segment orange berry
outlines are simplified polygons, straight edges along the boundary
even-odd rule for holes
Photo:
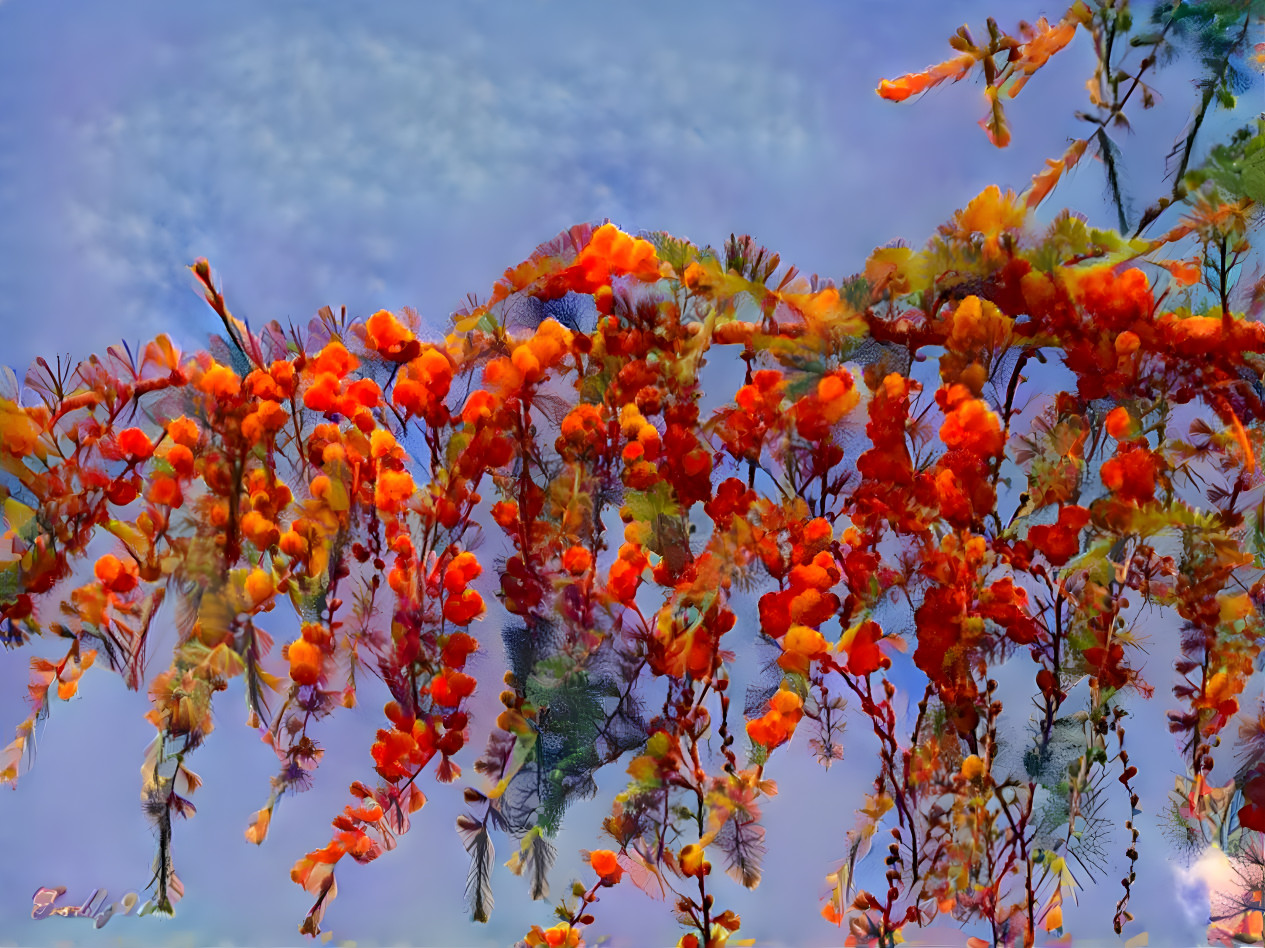
[[[577,545],[571,547],[565,551],[562,557],[562,566],[573,575],[579,575],[588,571],[592,564],[592,555],[586,548]]]
[[[319,678],[321,670],[322,653],[319,647],[305,638],[300,638],[289,644],[288,649],[288,656],[290,664],[290,677],[296,684],[307,685],[315,684]]]
[[[251,571],[245,581],[245,591],[252,607],[257,608],[269,600],[276,591],[274,580],[270,573],[261,569],[257,568]]]
[[[135,564],[126,564],[113,554],[105,554],[98,559],[94,567],[94,574],[111,592],[124,593],[129,591],[137,586],[137,577]]]

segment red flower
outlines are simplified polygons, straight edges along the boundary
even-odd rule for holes
[[[439,675],[435,676],[431,683],[431,694],[435,704],[444,707],[455,707],[465,698],[472,694],[477,684],[476,679],[459,671],[446,669]]]
[[[130,427],[117,433],[117,445],[120,452],[125,456],[140,460],[148,459],[153,451],[153,445],[149,438],[140,428]]]
[[[1100,476],[1104,485],[1122,501],[1141,504],[1154,499],[1158,464],[1154,456],[1147,448],[1137,443],[1122,444],[1116,455],[1102,465]]]
[[[448,597],[444,605],[444,615],[447,620],[457,625],[467,625],[484,611],[484,601],[478,592],[472,589],[466,588],[459,593]]]
[[[848,657],[847,668],[850,673],[859,676],[866,676],[882,668],[890,667],[890,659],[883,655],[877,644],[883,637],[881,628],[875,621],[868,620],[861,623],[854,632],[844,637],[843,644]]]
[[[1089,522],[1089,511],[1084,507],[1069,505],[1061,508],[1056,524],[1045,526],[1035,526],[1029,529],[1027,540],[1035,548],[1043,553],[1053,566],[1062,566],[1080,551],[1079,532]]]

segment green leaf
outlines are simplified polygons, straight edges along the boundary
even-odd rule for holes
[[[648,491],[629,492],[621,515],[626,511],[635,520],[654,524],[660,516],[671,517],[680,517],[682,512],[680,506],[676,501],[670,484],[665,481],[659,481]]]
[[[1191,176],[1194,183],[1208,179],[1235,197],[1246,197],[1258,203],[1265,203],[1265,120],[1258,122],[1254,135],[1250,126],[1239,131],[1230,142],[1213,148],[1205,165]]]

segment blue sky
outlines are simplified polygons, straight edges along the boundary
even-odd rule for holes
[[[211,259],[233,312],[257,325],[272,319],[305,321],[326,303],[356,314],[413,305],[439,332],[469,291],[485,295],[502,270],[572,223],[610,218],[628,231],[659,230],[718,246],[732,232],[748,232],[805,272],[838,278],[860,270],[871,249],[898,237],[917,244],[989,182],[1018,189],[1071,139],[1091,56],[1083,36],[1027,87],[1012,109],[1014,145],[999,154],[974,124],[984,110],[979,88],[949,87],[902,107],[877,99],[876,82],[945,58],[947,37],[965,21],[979,32],[987,15],[1058,17],[1062,8],[1035,0],[893,0],[882,5],[817,1],[576,4],[565,1],[329,4],[224,0],[212,6],[136,0],[6,0],[0,8],[0,362],[21,370],[35,355],[84,357],[124,338],[134,342],[166,330],[185,348],[199,348],[215,325],[185,267],[200,255]],[[178,828],[174,854],[189,891],[174,920],[115,920],[97,934],[82,920],[30,921],[28,894],[41,885],[67,885],[69,899],[104,886],[115,896],[146,884],[153,843],[138,806],[138,769],[153,729],[141,719],[148,703],[108,674],[89,673],[78,700],[55,706],[34,770],[0,804],[0,937],[23,944],[294,943],[308,897],[287,879],[294,858],[324,842],[351,776],[368,777],[368,737],[378,725],[378,698],[329,725],[317,790],[282,803],[265,847],[254,849],[241,838],[250,813],[264,802],[275,758],[243,726],[239,690],[223,696],[215,735],[192,764],[205,779],[196,819]],[[492,925],[470,926],[461,903],[466,859],[452,827],[454,793],[427,786],[431,801],[399,848],[369,867],[346,867],[327,927],[358,944],[504,945],[550,915],[546,903],[529,904],[518,881],[499,868]],[[829,944],[842,936],[815,916],[825,874],[841,851],[855,793],[873,777],[864,729],[852,728],[847,761],[826,775],[798,748],[773,761],[786,793],[769,803],[769,876],[754,895],[724,890],[761,943]],[[1156,194],[1164,153],[1187,114],[1190,76],[1169,72],[1157,84],[1172,100],[1139,120],[1129,147],[1140,195]],[[1135,893],[1155,945],[1198,941],[1203,928],[1184,914],[1154,829]],[[624,888],[603,898],[597,929],[625,945],[676,938],[669,911]],[[558,892],[579,867],[576,848],[591,845],[618,780],[607,776],[598,799],[571,812],[553,881]],[[1100,171],[1088,160],[1055,199],[1107,226]],[[25,655],[10,654],[1,666],[0,723],[7,728],[24,717]],[[1168,735],[1157,738],[1153,801],[1170,787]],[[487,674],[497,678],[494,616],[481,632],[492,645]],[[1114,883],[1085,901],[1115,903]]]

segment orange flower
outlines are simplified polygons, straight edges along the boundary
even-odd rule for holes
[[[244,382],[245,387],[251,396],[257,399],[270,400],[277,400],[282,397],[281,392],[274,378],[267,372],[261,369],[257,369],[248,374]]]
[[[304,622],[301,626],[301,635],[303,639],[312,644],[322,648],[327,646],[334,640],[331,630],[320,622]]]
[[[316,375],[315,379],[304,394],[304,404],[308,409],[323,413],[334,411],[341,387],[339,378],[334,372],[324,372]]]
[[[629,275],[645,282],[659,280],[659,264],[654,246],[648,241],[630,236],[611,224],[605,224],[593,232],[589,242],[577,257],[574,265],[564,272],[569,288],[582,293],[593,293],[601,286],[608,285],[612,276]]]
[[[256,409],[243,419],[241,428],[243,436],[252,444],[258,444],[264,441],[267,437],[283,428],[291,417],[278,402],[265,400],[259,403]]]
[[[618,863],[616,854],[609,850],[594,850],[589,855],[589,861],[595,871],[601,877],[604,884],[613,885],[619,882],[624,870]]]
[[[177,476],[183,479],[190,478],[194,472],[194,458],[190,449],[182,444],[174,444],[169,447],[164,455],[164,460],[170,465]]]
[[[500,501],[493,505],[491,513],[493,518],[497,524],[506,530],[512,529],[517,522],[518,516],[518,504],[513,501]]]
[[[98,559],[94,566],[94,573],[98,580],[109,590],[116,593],[127,593],[137,586],[138,579],[138,569],[134,561],[125,563],[112,554],[105,554]]]
[[[592,556],[586,548],[577,545],[569,548],[563,553],[562,560],[563,568],[573,575],[580,575],[588,571],[592,564]]]
[[[468,424],[474,424],[480,420],[490,418],[494,410],[498,407],[496,398],[490,393],[480,389],[472,393],[467,400],[461,415],[463,421]]]
[[[560,429],[560,435],[556,443],[558,452],[570,460],[576,454],[604,448],[606,440],[606,428],[602,406],[590,403],[580,403],[573,408],[563,420]]]
[[[457,625],[467,625],[484,611],[484,602],[480,594],[476,590],[465,588],[458,594],[449,596],[444,605],[444,615],[447,620]]]
[[[1027,539],[1032,546],[1043,553],[1053,566],[1062,566],[1080,551],[1079,532],[1089,521],[1089,511],[1084,507],[1069,505],[1060,509],[1057,523],[1049,526],[1035,526],[1030,528]]]
[[[1111,437],[1120,441],[1129,435],[1132,425],[1128,410],[1122,406],[1118,406],[1108,413],[1105,422],[1106,430]]]
[[[1144,503],[1154,498],[1158,465],[1153,454],[1146,448],[1130,443],[1121,446],[1117,454],[1102,465],[1100,475],[1103,484],[1123,501],[1137,503]]]
[[[908,74],[895,80],[882,80],[877,90],[878,95],[890,101],[900,102],[950,79],[956,82],[968,74],[977,61],[977,56],[968,53],[938,64],[921,73]]]
[[[402,376],[396,383],[392,393],[393,401],[412,415],[423,417],[433,424],[443,423],[448,417],[444,400],[448,394],[452,379],[452,366],[447,356],[439,350],[431,346],[408,364]]]
[[[292,528],[281,534],[278,542],[282,552],[291,557],[303,557],[308,551],[308,541]]]
[[[410,375],[427,385],[441,397],[446,396],[452,379],[452,365],[447,355],[442,351],[434,347],[427,347],[409,366]]]
[[[315,374],[332,373],[337,379],[341,379],[359,366],[359,361],[357,357],[348,352],[344,345],[337,339],[332,339],[309,364],[310,371]]]
[[[240,528],[242,536],[253,544],[258,550],[265,551],[280,541],[281,534],[277,525],[256,510],[250,510],[243,515],[240,522]]]
[[[511,362],[526,382],[536,382],[542,377],[542,367],[540,361],[530,345],[523,344],[515,348],[511,356]]]
[[[619,557],[609,570],[607,590],[613,600],[627,604],[635,599],[636,591],[641,581],[641,575],[648,563],[647,557],[635,545],[626,543],[621,548]]]
[[[149,438],[140,428],[130,427],[117,433],[117,445],[120,452],[125,456],[143,460],[149,457],[153,452],[153,445]]]
[[[890,659],[883,654],[878,645],[883,638],[882,630],[878,623],[868,619],[844,634],[840,643],[848,656],[847,668],[850,673],[860,676],[865,676],[891,665]]]
[[[257,608],[266,603],[274,594],[276,589],[272,575],[263,569],[256,568],[251,571],[246,578],[244,587],[251,606]]]
[[[402,509],[413,496],[416,487],[409,471],[384,470],[379,472],[375,486],[374,501],[378,509],[386,513],[395,513]]]
[[[204,373],[197,384],[199,389],[217,399],[235,398],[240,394],[241,386],[241,380],[233,370],[226,366],[215,364]]]
[[[146,498],[152,503],[159,506],[179,507],[183,501],[182,492],[178,483],[175,479],[166,475],[157,475],[152,480],[146,493]]]
[[[359,379],[349,384],[346,389],[345,398],[350,406],[372,408],[378,407],[381,403],[381,389],[373,379]],[[350,410],[345,410],[345,414],[354,414],[354,407]]]
[[[696,876],[700,878],[708,873],[711,867],[704,857],[704,848],[692,842],[681,849],[678,858],[678,863],[683,874],[689,876]]]
[[[856,405],[859,400],[859,394],[854,387],[852,375],[845,370],[837,370],[820,378],[814,393],[801,398],[794,407],[798,433],[807,440],[818,441],[826,438],[831,427]]]
[[[365,325],[365,337],[367,345],[385,358],[398,362],[407,361],[415,356],[417,348],[413,332],[388,311],[380,310],[369,317]]]
[[[498,393],[506,393],[518,388],[522,382],[522,374],[512,358],[498,357],[488,362],[484,369],[483,377],[485,385],[490,389]],[[529,350],[524,349],[525,355],[530,356],[533,361],[537,361],[531,354]],[[523,347],[516,347],[516,352]]]
[[[431,680],[431,694],[435,704],[444,707],[455,707],[465,698],[472,694],[477,684],[475,678],[458,671],[446,669],[440,674]]]
[[[952,329],[946,345],[953,350],[963,353],[1002,348],[1009,343],[1013,328],[1013,319],[1006,315],[993,303],[971,295],[963,299],[952,313]]]
[[[189,449],[196,448],[200,439],[200,430],[195,422],[183,415],[167,422],[166,427],[167,433],[170,440]]]
[[[445,589],[450,593],[458,593],[482,573],[482,568],[474,554],[468,551],[462,551],[455,556],[448,565],[445,571],[444,582]]]
[[[778,665],[786,671],[807,676],[812,661],[821,659],[828,651],[827,643],[819,631],[808,626],[800,625],[792,625],[782,641],[783,654],[778,657]]]
[[[955,213],[953,223],[942,227],[942,232],[964,241],[972,241],[977,235],[983,237],[983,251],[986,259],[996,259],[1001,255],[1000,236],[1004,233],[1018,233],[1025,224],[1027,217],[1027,207],[1011,190],[1003,193],[997,185],[991,185],[970,201],[966,208]]]
[[[566,922],[562,922],[548,929],[543,929],[538,925],[533,925],[528,933],[524,938],[524,943],[530,948],[584,948],[584,943],[581,938],[581,930],[572,926]]]
[[[802,701],[797,694],[784,688],[776,693],[769,701],[769,709],[763,717],[746,722],[746,729],[749,737],[754,743],[762,745],[770,750],[789,740],[803,714]]]
[[[478,641],[473,637],[463,632],[456,632],[449,635],[442,649],[441,655],[443,663],[448,667],[460,671],[464,666],[470,654],[478,650]]]
[[[966,399],[958,404],[947,416],[940,430],[940,438],[948,448],[970,451],[983,458],[998,456],[1004,451],[1005,443],[998,416],[990,410],[984,401],[977,399]]]
[[[981,758],[977,755],[971,754],[964,759],[961,766],[961,773],[968,780],[972,781],[977,780],[984,774],[985,770],[984,764]]]
[[[290,665],[290,677],[296,683],[302,685],[311,685],[316,683],[321,673],[322,653],[320,648],[305,638],[300,638],[289,644],[287,654]]]
[[[1088,314],[1092,316],[1095,327],[1114,333],[1133,332],[1140,324],[1145,325],[1150,319],[1154,306],[1154,297],[1147,275],[1139,268],[1129,268],[1117,275],[1112,267],[1100,266],[1084,271],[1060,271],[1070,275],[1075,295]]]
[[[394,781],[411,774],[410,765],[411,759],[418,754],[419,747],[412,734],[392,728],[377,731],[377,740],[371,748],[371,754],[375,762],[375,769],[385,780]]]

